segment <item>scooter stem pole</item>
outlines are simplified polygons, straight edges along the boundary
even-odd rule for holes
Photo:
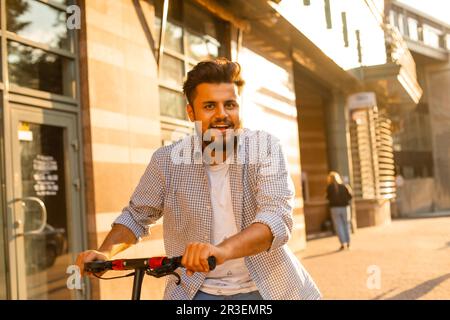
[[[140,300],[141,290],[143,279],[145,274],[145,270],[143,269],[135,269],[135,273],[134,278],[133,285],[132,300]]]

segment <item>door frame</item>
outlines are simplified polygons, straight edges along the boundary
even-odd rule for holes
[[[64,133],[64,150],[66,179],[67,215],[68,228],[67,233],[67,238],[70,245],[69,250],[72,254],[72,261],[74,261],[76,253],[82,251],[86,246],[86,240],[83,193],[82,174],[82,164],[80,154],[80,137],[79,126],[76,114],[29,106],[9,101],[8,105],[9,121],[5,122],[5,143],[6,155],[11,155],[5,157],[6,163],[7,225],[7,236],[9,275],[9,299],[26,299],[26,274],[24,270],[23,258],[18,255],[17,247],[23,239],[16,240],[14,225],[14,209],[9,203],[14,199],[21,196],[20,156],[16,151],[19,143],[17,133],[17,124],[21,121],[47,125],[54,125],[65,128]],[[81,292],[72,290],[71,299],[81,299],[88,290]],[[74,185],[74,180],[78,180],[79,188]]]

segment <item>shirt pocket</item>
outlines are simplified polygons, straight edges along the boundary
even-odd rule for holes
[[[170,228],[174,228],[178,232],[185,232],[187,227],[186,213],[188,209],[184,196],[182,192],[176,188],[172,188],[165,199],[164,208],[164,216],[165,222],[169,224]]]

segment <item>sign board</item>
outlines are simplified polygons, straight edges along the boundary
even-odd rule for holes
[[[347,101],[349,108],[350,111],[358,109],[363,109],[372,108],[376,106],[377,105],[376,96],[374,92],[358,92],[360,93],[353,94],[349,96]]]
[[[31,131],[28,123],[21,122],[19,126],[18,133],[19,142],[20,141],[33,141],[33,132]]]
[[[35,191],[38,196],[52,196],[56,195],[59,189],[58,182],[58,176],[57,172],[58,168],[57,162],[52,156],[44,155],[37,155],[33,162],[33,177],[35,181],[34,188]]]

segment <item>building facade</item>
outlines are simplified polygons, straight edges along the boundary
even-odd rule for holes
[[[406,103],[416,104],[422,92],[416,78],[415,64],[409,51],[398,37],[389,42],[392,46],[386,45],[387,41],[395,36],[384,19],[384,1],[362,1],[351,3],[344,1],[295,1],[283,0],[275,8],[297,30],[306,38],[293,43],[293,58],[299,71],[295,80],[298,84],[297,101],[303,174],[306,186],[305,215],[307,232],[317,232],[324,229],[324,224],[329,218],[327,203],[324,199],[324,189],[327,173],[331,170],[338,171],[354,189],[353,222],[359,227],[378,225],[390,222],[392,204],[396,194],[392,131],[392,123],[388,111]]]
[[[416,63],[418,80],[424,92],[417,106],[412,104],[402,112],[391,115],[395,124],[394,143],[397,172],[402,181],[398,195],[398,215],[409,215],[445,211],[450,208],[449,161],[448,157],[449,151],[449,130],[450,121],[448,114],[450,103],[448,96],[450,89],[449,74],[450,26],[446,23],[436,19],[396,1],[386,1],[385,16],[390,23],[404,39]]]
[[[245,127],[265,130],[280,138],[289,163],[289,170],[296,189],[293,236],[289,244],[294,251],[304,249],[307,235],[327,230],[329,218],[328,204],[325,199],[326,177],[330,170],[339,171],[355,190],[354,225],[360,227],[388,223],[390,219],[390,200],[395,196],[391,125],[387,111],[407,101],[416,104],[421,92],[415,78],[414,64],[397,40],[393,41],[392,53],[386,51],[386,29],[383,25],[383,1],[360,1],[349,7],[347,1],[179,0],[91,0],[6,0],[1,2],[2,120],[2,214],[0,233],[0,299],[126,299],[130,297],[132,280],[128,278],[111,281],[83,280],[81,290],[67,290],[68,266],[72,264],[78,252],[99,246],[129,198],[155,150],[193,132],[193,124],[187,121],[181,87],[186,74],[198,61],[221,56],[240,62],[247,83],[241,98],[242,119]],[[117,257],[140,257],[164,255],[161,220],[150,228],[150,235]],[[142,299],[158,299],[162,297],[165,280],[146,277],[142,293]],[[348,101],[365,92],[373,92],[376,98],[370,103],[356,103],[350,108]],[[79,8],[81,26],[77,29],[68,29],[66,21]]]
[[[154,150],[192,132],[193,126],[187,121],[181,87],[186,72],[200,60],[222,56],[242,62],[248,85],[243,96],[243,118],[247,127],[263,129],[276,134],[281,139],[290,164],[290,170],[296,189],[295,225],[291,245],[296,250],[305,247],[304,221],[302,207],[299,149],[294,87],[291,65],[259,52],[262,47],[250,38],[243,40],[242,34],[249,26],[222,7],[200,1],[171,1],[166,15],[164,9],[165,1],[79,1],[75,3],[81,14],[81,29],[69,30],[66,25],[72,1],[9,0],[2,3],[3,93],[3,122],[2,177],[6,187],[3,197],[0,274],[1,280],[1,298],[26,299],[126,298],[130,295],[122,289],[130,285],[129,279],[112,282],[84,281],[81,290],[67,290],[67,267],[73,263],[77,253],[88,248],[97,248],[110,229],[111,224],[127,203]],[[124,254],[128,257],[164,255],[161,221],[151,227],[151,235]],[[161,298],[165,279],[145,279],[143,298]],[[255,70],[262,66],[271,77],[254,77]]]

